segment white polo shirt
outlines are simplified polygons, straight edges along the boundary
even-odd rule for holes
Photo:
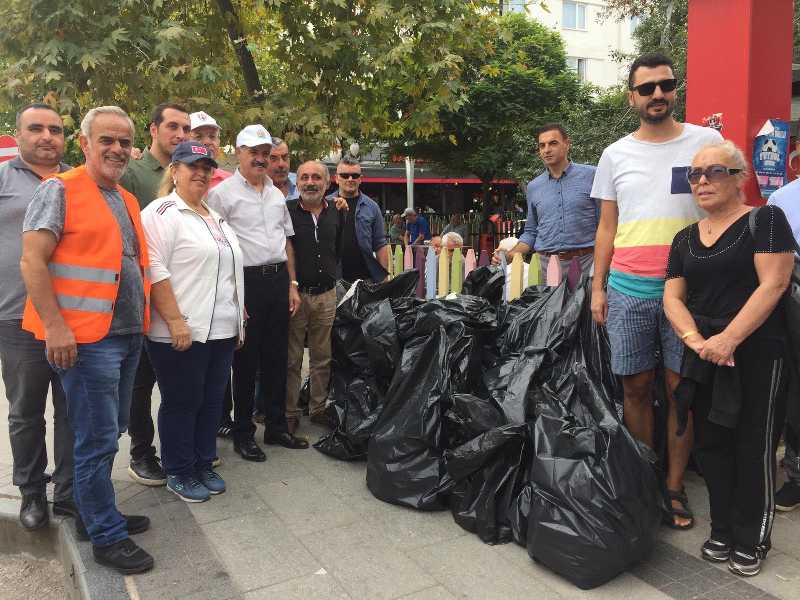
[[[283,193],[275,187],[271,179],[265,175],[265,183],[260,192],[250,185],[237,169],[232,176],[220,183],[209,192],[207,201],[209,206],[219,213],[236,234],[243,254],[244,266],[253,266],[283,262],[287,261],[286,246],[286,239],[294,235],[291,219]]]

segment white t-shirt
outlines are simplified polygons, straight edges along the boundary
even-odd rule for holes
[[[233,251],[215,219],[210,216],[205,216],[204,219],[217,243],[220,253],[219,271],[217,281],[217,291],[208,339],[227,339],[238,336],[238,308],[235,300],[236,296],[236,288]]]
[[[619,215],[609,285],[621,292],[640,297],[661,297],[669,252],[674,235],[685,227],[699,220],[702,214],[691,193],[686,174],[696,153],[704,146],[722,141],[721,135],[715,130],[686,123],[681,134],[675,139],[659,143],[646,142],[627,135],[605,149],[597,166],[591,197],[617,202]]]

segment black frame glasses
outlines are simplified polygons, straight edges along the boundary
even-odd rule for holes
[[[674,91],[677,87],[679,81],[675,78],[671,78],[653,82],[644,83],[633,87],[632,90],[638,92],[640,96],[646,97],[654,94],[656,87],[659,87],[663,93],[668,93]]]
[[[709,183],[718,182],[731,175],[734,175],[742,172],[741,168],[730,168],[723,165],[714,164],[704,169],[700,168],[689,168],[686,173],[686,178],[689,183],[694,185],[698,185],[704,175]]]
[[[362,174],[360,173],[338,173],[336,178],[347,179],[351,179],[355,180],[360,179]]]

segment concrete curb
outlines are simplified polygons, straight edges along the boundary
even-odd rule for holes
[[[0,553],[17,554],[22,553],[38,559],[55,559],[61,562],[64,572],[64,586],[68,600],[93,600],[88,583],[86,566],[80,554],[72,526],[68,524],[66,518],[51,515],[49,526],[36,532],[28,532],[19,524],[19,499],[0,498]],[[95,594],[94,600],[101,598]]]

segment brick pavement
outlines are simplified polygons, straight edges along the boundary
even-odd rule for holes
[[[127,439],[124,435],[113,474],[122,511],[148,514],[154,527],[136,539],[157,558],[155,571],[124,580],[104,569],[92,567],[89,544],[80,546],[95,587],[104,590],[103,598],[226,600],[302,599],[405,600],[557,598],[622,599],[800,599],[800,511],[777,515],[773,538],[774,547],[760,576],[746,580],[733,576],[726,569],[701,560],[697,555],[708,530],[708,506],[703,482],[693,475],[686,484],[699,523],[690,532],[661,531],[659,543],[651,557],[635,569],[592,591],[583,591],[530,560],[523,548],[514,544],[489,546],[455,524],[449,512],[423,513],[383,503],[373,498],[365,486],[365,464],[336,462],[313,449],[293,450],[269,447],[267,463],[247,463],[234,454],[230,440],[219,443],[224,463],[220,470],[230,491],[203,504],[185,504],[163,489],[144,488],[127,478]],[[0,437],[0,497],[17,497],[19,492],[10,484],[10,455],[7,434]],[[302,431],[315,441],[323,429],[304,421]],[[6,402],[0,402],[0,420],[6,416]]]

